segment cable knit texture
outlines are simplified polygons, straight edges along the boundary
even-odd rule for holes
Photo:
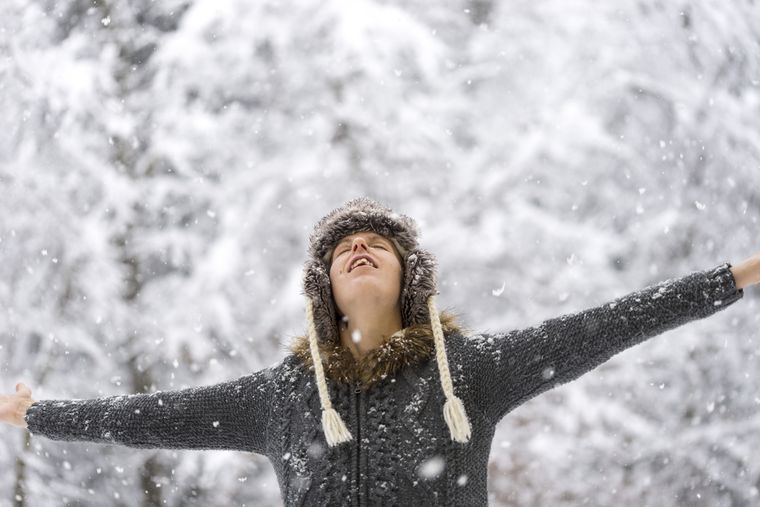
[[[729,270],[730,262],[713,268],[664,281],[590,309],[550,319],[535,327],[495,334],[466,334],[451,326],[444,326],[452,379],[472,423],[472,438],[465,444],[452,441],[441,411],[445,401],[432,348],[417,341],[414,347],[391,347],[397,357],[381,359],[402,366],[382,369],[383,375],[328,376],[330,397],[355,439],[339,446],[327,447],[321,424],[321,406],[308,354],[289,353],[279,364],[230,382],[176,391],[72,401],[46,400],[33,403],[25,417],[31,433],[59,440],[82,440],[139,447],[187,449],[234,449],[266,454],[275,469],[285,505],[420,505],[487,506],[487,465],[496,423],[513,409],[546,390],[580,377],[617,353],[658,334],[720,311],[744,296]]]

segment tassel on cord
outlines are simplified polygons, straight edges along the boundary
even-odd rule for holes
[[[452,382],[445,350],[444,339],[439,316],[435,303],[435,295],[430,295],[427,301],[431,324],[435,341],[435,349],[441,383],[446,399],[443,410],[445,420],[448,426],[452,440],[463,443],[469,442],[471,435],[471,426],[463,402],[454,395]]]
[[[318,348],[317,334],[314,322],[313,313],[313,306],[311,300],[307,296],[306,313],[311,355],[315,370],[320,400],[322,408],[322,424],[327,443],[331,447],[351,440],[352,436],[346,427],[341,417],[333,407],[329,396],[321,359]]]

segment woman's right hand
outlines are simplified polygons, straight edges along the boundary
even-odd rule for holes
[[[8,423],[17,427],[26,428],[27,424],[24,418],[28,409],[34,402],[31,397],[31,390],[21,382],[16,385],[16,393],[12,395],[0,395],[0,422]]]

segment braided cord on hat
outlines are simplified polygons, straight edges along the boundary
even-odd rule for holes
[[[435,295],[430,295],[427,302],[435,343],[435,349],[441,383],[446,399],[444,406],[444,418],[449,428],[452,440],[464,443],[470,441],[471,431],[471,426],[463,403],[460,398],[454,395],[452,382],[445,350],[444,338],[439,316],[435,302]]]
[[[311,299],[307,298],[306,308],[307,322],[311,354],[316,376],[320,401],[322,408],[322,424],[327,443],[331,447],[351,440],[352,436],[346,427],[341,417],[332,405],[328,392],[322,363],[318,348],[317,331],[314,323],[313,312],[313,307]]]

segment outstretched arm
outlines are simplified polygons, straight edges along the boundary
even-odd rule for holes
[[[743,290],[738,287],[728,262],[714,268],[689,274],[680,278],[667,280],[634,292],[597,307],[547,320],[535,327],[498,334],[483,334],[470,337],[471,345],[469,354],[474,374],[473,384],[475,401],[494,424],[510,411],[526,401],[551,388],[575,379],[606,361],[614,355],[649,338],[694,320],[706,317],[727,307],[744,296]]]
[[[273,385],[276,381],[277,367],[271,367],[234,380],[210,386],[196,387],[174,391],[116,396],[86,400],[45,400],[33,402],[26,411],[25,421],[30,432],[57,440],[71,440],[118,444],[141,448],[196,449],[234,449],[266,454],[272,402]]]

